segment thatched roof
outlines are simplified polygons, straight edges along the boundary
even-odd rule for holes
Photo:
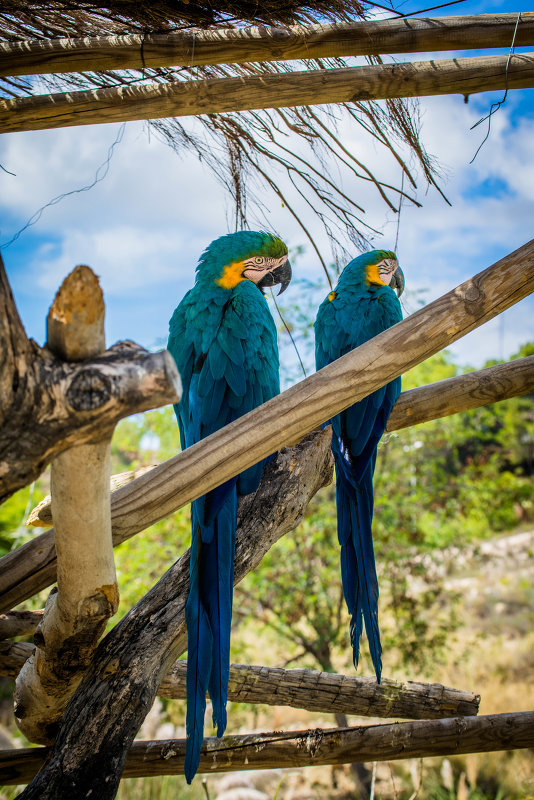
[[[177,118],[150,120],[150,126],[176,151],[192,150],[226,187],[233,202],[235,223],[238,227],[267,224],[264,211],[275,196],[297,220],[328,275],[327,265],[310,229],[302,220],[302,208],[311,208],[330,239],[335,257],[367,247],[377,232],[362,216],[361,198],[344,192],[342,182],[329,177],[339,172],[374,188],[391,212],[398,209],[401,198],[414,202],[415,180],[408,162],[414,156],[428,182],[434,184],[434,166],[419,141],[416,103],[390,99],[383,104],[372,102],[354,102],[327,109],[321,106],[200,115],[200,129],[193,130]],[[0,41],[136,33],[166,32],[201,27],[229,27],[246,24],[284,25],[362,19],[372,2],[363,5],[357,0],[199,0],[163,0],[138,2],[114,0],[105,3],[62,0],[3,0],[0,6]],[[64,74],[0,78],[0,99],[53,91],[64,91],[150,82],[161,83],[258,74],[346,66],[344,58],[325,58],[313,60],[155,68]],[[348,151],[336,132],[342,118],[395,157],[404,175],[400,188],[383,182],[353,153]],[[283,192],[280,186],[280,175],[285,173],[290,179]],[[293,135],[301,137],[298,149],[291,144]],[[380,56],[368,56],[370,63],[380,63]]]
[[[297,0],[193,0],[158,0],[154,2],[134,2],[130,0],[110,0],[104,3],[94,2],[70,2],[66,0],[3,0],[0,9],[0,40],[65,37],[91,35],[160,32],[193,27],[231,26],[240,23],[273,25],[305,24],[310,22],[359,18],[363,16],[363,7],[358,0],[310,0],[304,3]]]

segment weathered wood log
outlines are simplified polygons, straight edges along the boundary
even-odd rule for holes
[[[387,428],[389,432],[472,409],[484,406],[520,395],[534,392],[534,355],[434,383],[401,393],[392,411]],[[46,527],[53,525],[50,500],[48,495],[32,510],[26,522],[27,526]],[[110,486],[112,491],[146,473],[158,465],[154,464],[112,476]],[[1,616],[0,618],[0,638],[1,636]]]
[[[265,704],[275,706],[286,706],[325,713],[411,719],[431,719],[444,717],[477,715],[480,697],[474,693],[435,684],[408,681],[402,682],[384,679],[380,685],[372,678],[334,674],[305,669],[287,670],[262,666],[231,664],[228,698],[234,702]],[[32,654],[34,647],[28,643],[0,642],[0,676],[16,677],[26,660]],[[165,698],[186,699],[186,661],[180,660],[175,663],[158,688],[158,696]]]
[[[294,669],[290,670],[260,666],[232,664],[230,670],[228,698],[234,702],[253,703],[291,707],[326,713],[341,713],[365,716],[416,719],[431,719],[445,717],[474,715],[478,713],[480,697],[473,693],[433,684],[414,682],[401,682],[385,679],[379,684],[372,678],[350,676],[304,669]],[[186,699],[186,660],[176,662],[159,687],[158,697]]]
[[[255,410],[115,492],[112,498],[113,540],[117,543],[130,537],[283,446],[294,442],[332,416],[493,317],[530,293],[534,288],[534,241],[533,240],[458,287],[360,347],[296,385],[260,408]],[[55,560],[53,532],[49,531],[0,560],[0,611],[8,610],[55,580]]]
[[[72,787],[80,795],[84,786],[101,800],[114,797],[128,748],[154,699],[161,680],[177,657],[186,649],[185,606],[189,574],[189,555],[188,551],[100,643],[92,664],[67,709],[48,764],[27,790],[27,795],[46,800],[59,800],[71,796]],[[234,581],[239,582],[246,573],[255,568],[265,553],[284,533],[294,528],[312,496],[331,476],[330,462],[325,467],[324,450],[329,448],[329,433],[325,430],[316,437],[309,437],[293,448],[280,451],[276,459],[266,466],[258,493],[240,499]]]
[[[33,611],[20,611],[14,610],[4,614],[0,614],[0,639],[13,638],[19,636],[32,635],[43,617],[43,610]]]
[[[34,652],[35,646],[30,643],[24,642],[15,642],[2,640],[0,643],[0,676],[5,677],[16,678],[27,660]]]
[[[289,107],[447,94],[469,95],[474,93],[503,89],[529,88],[534,86],[534,55],[527,53],[516,53],[511,56],[493,56],[377,65],[348,68],[310,70],[242,77],[122,86],[0,100],[0,132],[11,132],[165,117],[176,117],[259,109]]]
[[[125,416],[174,402],[179,398],[180,383],[175,363],[168,352],[152,354],[131,342],[119,343],[98,358],[82,363],[67,363],[27,338],[15,306],[2,261],[0,256],[0,502],[19,489],[33,481],[58,454],[73,445],[95,442],[109,435],[118,421]]]
[[[205,739],[198,772],[213,773],[246,770],[273,769],[342,764],[358,761],[385,761],[531,748],[534,744],[534,711],[511,713],[365,726],[251,734]],[[130,750],[122,777],[135,777],[183,774],[185,740],[135,741]],[[2,751],[0,755],[0,779],[7,785],[26,783],[33,777],[50,753],[50,748]],[[19,798],[38,797],[28,787]]]
[[[48,527],[52,526],[53,522],[51,506],[51,496],[47,495],[29,514],[25,524],[29,527]],[[111,475],[109,488],[111,493],[154,468],[158,464],[153,464]],[[0,618],[0,637],[1,635],[1,616]]]
[[[380,54],[509,47],[514,35],[518,14],[508,13],[419,19],[415,18],[378,20],[360,22],[290,27],[253,27],[222,30],[190,30],[159,34],[108,36],[5,42],[0,42],[0,76],[152,68],[174,66],[196,66],[225,63],[266,62],[272,61]],[[515,37],[515,46],[520,47],[534,45],[534,13],[522,12]]]
[[[401,393],[388,420],[387,430],[392,431],[484,406],[513,397],[534,392],[534,356],[529,356],[441,381]]]
[[[58,568],[58,591],[49,595],[43,618],[34,635],[35,651],[26,662],[17,678],[15,690],[15,718],[20,729],[31,742],[48,743],[50,726],[55,726],[84,674],[109,619],[117,611],[119,599],[112,544],[110,509],[110,433],[103,441],[74,447],[59,454],[51,465],[52,512],[55,519],[55,544]],[[104,317],[106,308],[98,279],[88,266],[77,266],[64,280],[50,309],[47,320],[47,347],[61,360],[82,362],[96,357],[105,351]]]

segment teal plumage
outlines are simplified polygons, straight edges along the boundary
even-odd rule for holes
[[[350,631],[355,666],[359,660],[359,642],[364,622],[377,681],[381,679],[381,647],[378,620],[378,588],[371,527],[373,514],[373,479],[378,443],[385,429],[390,412],[400,392],[401,383],[399,377],[330,420],[333,428],[332,445],[336,470],[336,497],[338,537],[341,549],[341,570],[344,595],[351,618]],[[318,370],[403,319],[400,304],[392,285],[401,293],[404,287],[404,279],[393,252],[376,250],[359,256],[346,266],[334,291],[320,305],[315,323],[316,365]]]
[[[291,276],[286,247],[280,239],[264,232],[242,231],[219,238],[211,243],[201,257],[197,268],[195,285],[184,297],[171,318],[168,348],[175,359],[181,376],[183,391],[181,402],[175,407],[183,449],[188,447],[270,399],[279,392],[279,369],[276,328],[262,291],[263,287],[282,283],[282,292]],[[189,592],[186,608],[188,639],[186,746],[185,775],[190,783],[199,765],[207,690],[212,702],[214,724],[220,737],[226,728],[226,707],[229,671],[234,559],[238,495],[256,491],[264,465],[262,461],[191,504],[191,556]]]

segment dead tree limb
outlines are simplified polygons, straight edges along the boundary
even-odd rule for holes
[[[492,56],[376,65],[349,68],[323,69],[255,75],[244,77],[180,81],[103,88],[0,100],[0,132],[12,132],[124,121],[138,119],[154,119],[264,109],[449,94],[468,95],[485,91],[534,87],[534,56],[529,53],[517,53],[511,56]]]
[[[480,697],[470,692],[445,687],[441,685],[413,682],[401,682],[385,679],[379,685],[374,678],[349,676],[303,669],[290,670],[260,666],[232,664],[230,668],[229,689],[229,700],[246,703],[257,703],[278,706],[287,706],[325,713],[342,713],[363,716],[415,719],[429,719],[477,714]],[[158,697],[186,699],[186,661],[177,661],[163,680],[158,691]]]
[[[107,36],[4,42],[0,42],[0,76],[9,76],[94,71],[206,65],[210,64],[258,62],[381,54],[509,47],[514,35],[518,14],[507,13],[419,19],[413,18],[288,27],[254,27],[212,30],[187,30],[161,34]],[[534,13],[522,12],[514,43],[519,47],[534,45]]]
[[[26,662],[35,650],[35,646],[27,642],[15,642],[3,640],[0,643],[0,676],[5,677],[16,678]]]
[[[255,410],[115,492],[112,498],[112,518],[114,542],[119,543],[134,535],[283,446],[297,441],[324,421],[495,316],[529,294],[534,288],[534,239],[458,287],[365,344]],[[49,531],[0,560],[0,611],[8,610],[53,582],[56,569],[53,532]]]
[[[530,748],[534,747],[534,711],[514,713],[373,725],[344,728],[315,729],[289,732],[277,732],[205,739],[198,772],[213,773],[256,769],[289,768],[350,763],[356,761],[385,761]],[[183,774],[185,740],[135,741],[129,752],[122,777],[135,777]],[[3,751],[0,755],[0,779],[7,785],[28,782],[50,754],[49,748],[34,749]],[[20,798],[34,797],[30,785]],[[112,796],[107,794],[98,796],[104,799]]]
[[[95,442],[110,435],[118,420],[131,414],[174,402],[178,399],[180,390],[179,376],[173,359],[166,351],[153,355],[132,342],[119,343],[100,357],[81,363],[67,363],[53,354],[49,348],[41,348],[27,337],[19,317],[0,256],[0,502],[38,477],[46,466],[60,453],[73,445]]]
[[[444,717],[477,715],[480,697],[474,693],[434,684],[407,681],[401,682],[385,679],[379,684],[372,678],[352,676],[301,669],[288,670],[263,666],[232,664],[230,668],[229,699],[235,702],[265,704],[275,706],[288,706],[317,712],[349,714],[364,716],[415,719],[431,719]],[[29,643],[0,642],[0,676],[16,677],[28,657],[32,654],[34,647]],[[165,676],[157,692],[160,697],[186,699],[186,661],[180,659]]]
[[[17,679],[15,691],[15,716],[18,726],[31,742],[45,743],[49,741],[48,729],[56,725],[90,661],[108,620],[117,610],[119,599],[112,544],[110,510],[110,435],[109,431],[100,442],[72,447],[59,454],[51,463],[51,486],[52,510],[55,521],[55,543],[58,567],[58,588],[48,598],[43,617],[34,635],[35,651],[26,662]],[[50,309],[47,320],[47,346],[52,353],[64,361],[81,362],[97,357],[105,351],[104,317],[105,309],[103,294],[97,277],[88,266],[77,266],[64,280]]]
[[[12,638],[20,636],[32,635],[42,619],[43,614],[43,610],[33,611],[18,611],[14,610],[4,614],[0,614],[0,640]]]
[[[389,432],[490,404],[524,394],[534,392],[534,356],[529,356],[506,363],[475,371],[404,392],[399,396],[389,419],[387,428]],[[27,520],[27,526],[46,527],[53,525],[50,496],[46,496],[31,512]],[[156,464],[117,474],[112,476],[110,485],[112,491],[128,483],[153,469]],[[1,635],[1,616],[0,618],[0,639]]]

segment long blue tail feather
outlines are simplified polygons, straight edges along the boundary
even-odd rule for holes
[[[187,682],[186,749],[184,770],[187,783],[191,782],[198,768],[203,740],[204,720],[206,704],[206,695],[210,677],[212,661],[213,637],[208,617],[202,601],[200,589],[200,580],[202,553],[202,546],[199,527],[193,526],[192,533],[190,579],[189,593],[186,605],[186,620],[188,635]]]
[[[378,585],[372,536],[373,493],[372,480],[374,465],[373,457],[358,486],[346,478],[346,463],[339,451],[335,453],[336,469],[336,489],[338,516],[338,535],[341,548],[341,570],[344,595],[351,618],[350,628],[354,664],[358,665],[359,653],[359,642],[363,629],[364,622],[377,681],[380,682],[382,666],[381,659],[382,652],[378,622]]]

